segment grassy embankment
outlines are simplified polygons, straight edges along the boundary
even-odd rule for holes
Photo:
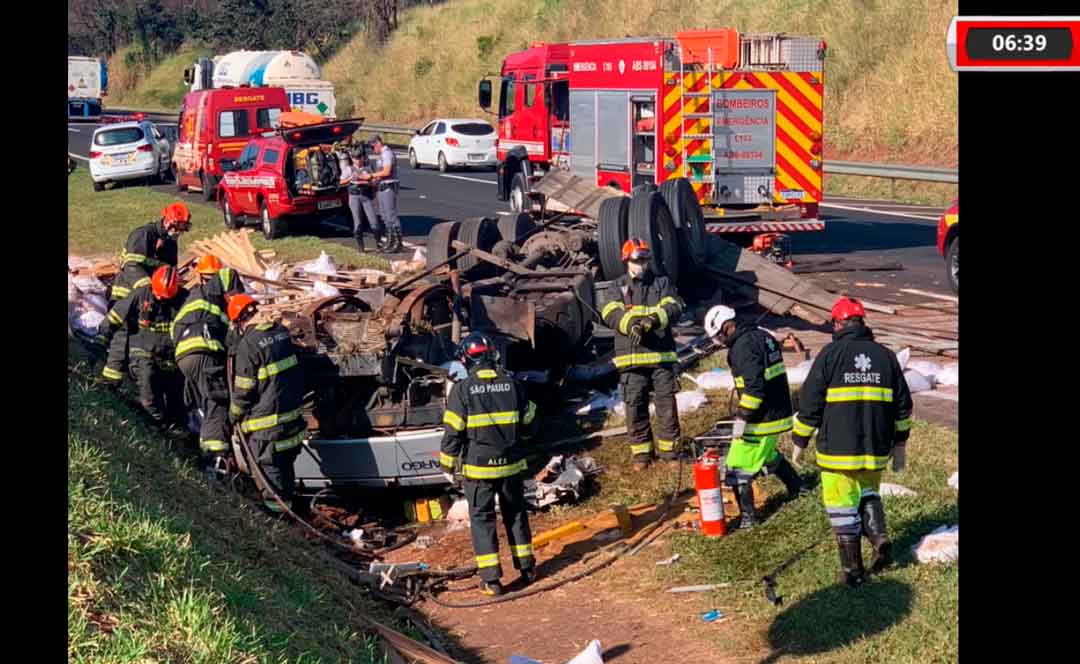
[[[137,51],[137,47],[130,45],[121,49],[108,60],[109,93],[105,99],[106,110],[111,107],[132,108],[141,110],[174,113],[178,111],[187,90],[183,80],[184,69],[192,66],[198,58],[211,55],[208,50],[189,46],[185,46],[159,63],[148,72],[141,64],[129,65],[127,59]]]

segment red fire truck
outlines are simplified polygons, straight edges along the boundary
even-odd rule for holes
[[[530,185],[552,168],[564,168],[601,186],[612,186],[628,192],[641,185],[656,186],[672,178],[687,177],[696,192],[712,232],[758,233],[824,230],[824,222],[818,219],[818,205],[822,197],[822,136],[823,66],[826,46],[823,39],[780,34],[741,35],[734,29],[679,32],[673,37],[648,37],[560,43],[534,43],[531,48],[508,55],[502,64],[498,113],[498,197],[521,211]],[[479,105],[489,109],[493,91],[490,79],[480,81]]]

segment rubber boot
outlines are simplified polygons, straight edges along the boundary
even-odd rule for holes
[[[879,496],[871,496],[863,501],[860,510],[863,533],[868,539],[874,548],[874,556],[870,568],[870,573],[878,573],[891,564],[891,543],[886,534],[886,521],[882,502]]]
[[[839,575],[839,582],[846,584],[850,587],[855,588],[865,583],[865,571],[863,565],[861,546],[861,537],[857,535],[837,535],[836,537],[838,543],[841,566],[841,571]]]
[[[748,483],[744,484],[735,484],[733,490],[740,508],[741,516],[738,529],[748,529],[759,525],[760,521],[757,515],[752,485]]]
[[[401,252],[403,247],[402,240],[402,235],[400,230],[395,228],[395,229],[390,230],[390,237],[388,251],[390,253],[397,253]]]
[[[481,580],[479,586],[479,588],[482,595],[494,597],[502,594],[502,587],[500,581],[494,581],[490,582]]]
[[[535,567],[530,569],[521,571],[520,576],[520,582],[523,587],[527,587],[536,581],[538,577]]]
[[[356,236],[356,241],[358,249],[358,252],[362,254],[366,253],[366,249],[363,238],[362,236]]]
[[[787,459],[781,454],[772,472],[783,483],[787,491],[789,499],[805,496],[808,492],[803,485],[802,480],[795,469]]]

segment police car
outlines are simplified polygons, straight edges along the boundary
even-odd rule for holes
[[[102,191],[106,183],[137,179],[160,181],[162,174],[169,170],[170,142],[152,122],[145,120],[134,120],[101,125],[93,132],[88,157],[94,191]]]

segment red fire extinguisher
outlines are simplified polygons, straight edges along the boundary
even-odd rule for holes
[[[727,533],[724,518],[723,503],[718,472],[721,459],[719,451],[714,448],[707,448],[694,465],[694,475],[695,485],[699,506],[699,512],[703,534],[709,537],[724,537]]]

